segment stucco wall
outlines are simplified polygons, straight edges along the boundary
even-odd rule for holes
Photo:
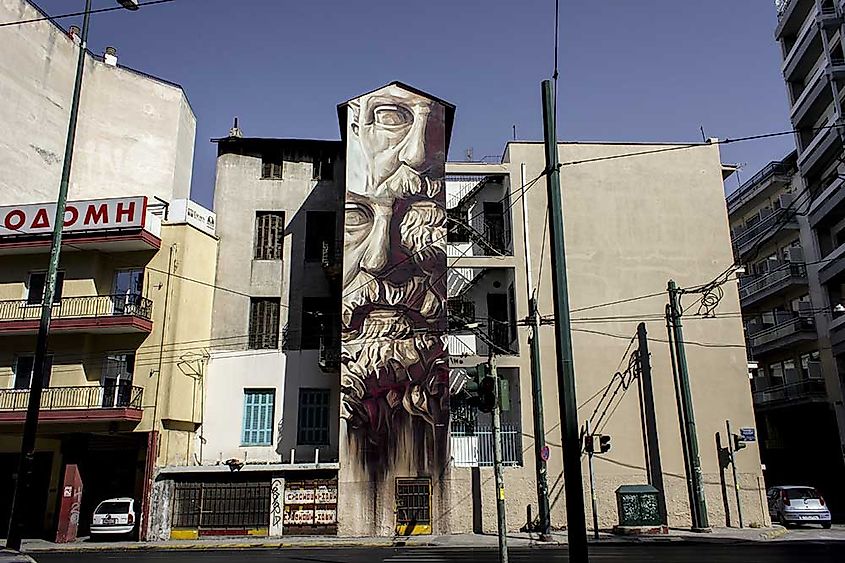
[[[666,302],[666,282],[673,277],[681,287],[706,283],[733,263],[717,145],[690,148],[562,167],[562,185],[577,394],[581,424],[592,412],[597,399],[588,400],[609,383],[637,326],[636,320],[614,319],[619,316],[645,319],[650,338],[658,427],[670,526],[689,526],[689,511],[665,325],[662,316]],[[710,524],[725,525],[713,434],[725,431],[725,420],[730,419],[734,429],[754,424],[736,282],[724,285],[725,294],[713,319],[694,318],[695,306],[683,321]],[[635,386],[623,399],[601,432],[612,436],[612,451],[595,459],[600,528],[617,523],[614,491],[619,484],[646,482],[638,402]],[[553,526],[565,525],[565,515],[553,327],[542,327],[541,339],[546,438],[552,452],[548,467]],[[527,504],[537,514],[533,459],[533,433],[531,401],[522,400],[524,468],[505,468],[508,526],[513,531],[524,525]],[[527,190],[524,199],[529,222],[529,244],[534,282],[540,279],[540,313],[552,315],[550,241],[542,242],[547,188],[543,179]],[[510,167],[512,215],[516,256],[524,256],[521,186],[537,176],[545,167],[542,143],[510,143],[504,160]],[[761,507],[759,488],[763,486],[757,444],[750,444],[737,455],[745,522],[769,522]],[[662,145],[560,144],[561,163],[666,148]],[[470,469],[454,469],[452,475],[453,504],[448,514],[456,531],[471,531]],[[494,531],[496,523],[491,469],[482,468],[484,529]],[[522,390],[530,389],[527,328],[520,329],[520,357],[514,360],[520,368]],[[525,268],[517,268],[517,318],[527,316]],[[660,292],[659,296],[581,312],[579,308]],[[582,465],[587,517],[591,522],[586,458]],[[685,307],[695,301],[692,295],[683,297]],[[731,511],[735,504],[729,488]]]
[[[177,86],[128,69],[111,67],[89,55],[86,60],[69,199],[87,199],[115,195],[146,194],[168,200],[189,197],[196,120],[183,91]],[[0,139],[0,205],[55,200],[60,179],[78,51],[69,37],[52,22],[43,21],[6,28],[4,47],[0,55],[0,122],[5,128]],[[24,0],[0,0],[0,21],[10,21],[40,17],[41,13]]]

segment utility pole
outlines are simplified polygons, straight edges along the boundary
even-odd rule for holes
[[[505,493],[502,464],[501,422],[500,383],[497,370],[496,356],[491,345],[489,361],[490,373],[494,381],[494,394],[495,402],[492,414],[494,450],[494,475],[495,479],[499,557],[499,563],[508,563],[507,533],[505,505]]]
[[[726,425],[728,448],[732,470],[732,475],[736,498],[738,523],[740,528],[744,528],[743,518],[740,499],[741,495],[737,475],[734,444],[734,438],[731,429],[730,421],[726,419]]]
[[[547,181],[554,312],[557,362],[558,393],[563,451],[564,478],[570,562],[586,563],[588,559],[587,535],[585,517],[583,484],[581,470],[579,430],[577,420],[577,405],[571,334],[565,250],[564,228],[556,127],[556,119],[552,80],[543,80],[542,91]]]
[[[638,360],[640,368],[639,378],[646,444],[646,457],[648,473],[648,482],[658,490],[658,508],[663,526],[668,525],[667,512],[656,418],[656,413],[647,332],[645,323],[639,323],[637,331],[638,337]]]
[[[669,316],[674,343],[674,353],[677,366],[677,383],[676,390],[680,392],[679,401],[682,418],[680,422],[684,429],[682,433],[685,439],[688,456],[688,478],[692,483],[692,497],[691,510],[693,518],[692,531],[703,532],[710,531],[708,519],[699,451],[689,378],[688,368],[685,352],[681,320],[681,312],[678,301],[679,290],[674,281],[670,279],[667,290],[669,297]]]
[[[539,342],[541,321],[536,296],[536,290],[533,283],[529,241],[528,212],[525,196],[522,200],[524,242],[527,279],[527,293],[529,312],[529,324],[531,332],[529,337],[530,349],[530,359],[532,394],[532,406],[534,437],[534,451],[539,521],[536,530],[542,540],[548,540],[550,536],[550,512],[548,496],[547,462],[545,458],[548,452],[546,445],[544,422],[543,395],[540,361],[540,346]],[[521,185],[525,185],[524,163],[521,168]]]
[[[593,464],[594,446],[593,437],[591,433],[590,423],[589,418],[585,423],[585,440],[589,447],[585,448],[588,455],[589,481],[593,522],[594,532],[594,539],[599,541],[599,533],[597,509],[597,498],[595,488],[594,468]]]
[[[21,445],[20,456],[13,495],[6,545],[9,549],[20,550],[25,519],[32,484],[37,428],[44,378],[44,368],[56,281],[61,249],[62,235],[77,124],[85,57],[87,46],[88,27],[91,8],[91,0],[86,0],[72,97],[62,172],[56,206],[49,263],[44,287],[28,403]]]

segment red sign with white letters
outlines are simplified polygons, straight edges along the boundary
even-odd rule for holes
[[[64,216],[63,232],[73,232],[136,228],[143,228],[145,220],[147,201],[145,196],[68,202]],[[0,236],[51,234],[56,210],[56,203],[34,204],[0,207]]]

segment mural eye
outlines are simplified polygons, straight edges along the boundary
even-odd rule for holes
[[[371,215],[362,205],[351,203],[345,205],[345,223],[346,227],[355,228],[362,227],[370,223]]]
[[[390,128],[398,128],[409,124],[414,120],[412,115],[405,107],[390,105],[383,105],[374,109],[374,121],[379,125]]]

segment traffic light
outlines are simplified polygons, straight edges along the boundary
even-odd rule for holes
[[[611,437],[608,435],[599,435],[599,453],[605,453],[609,451],[611,447]]]
[[[590,454],[594,453],[594,436],[590,434],[586,434],[584,437],[584,452]]]
[[[732,438],[734,443],[734,450],[735,452],[746,447],[746,443],[741,436],[736,434],[732,434]]]

